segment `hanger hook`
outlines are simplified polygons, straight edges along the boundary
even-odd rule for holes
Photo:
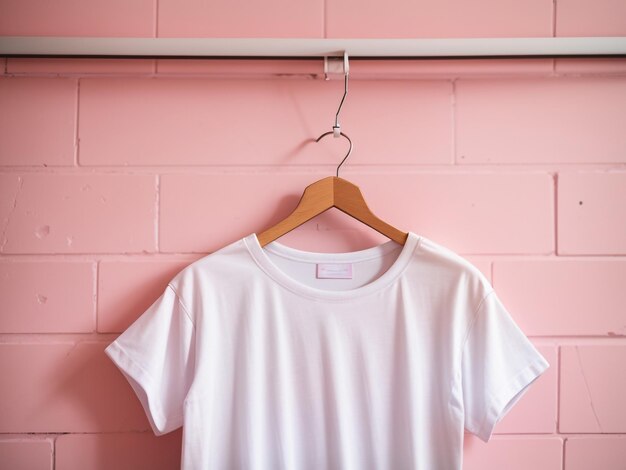
[[[348,152],[336,169],[336,176],[339,177],[339,170],[352,151],[353,145],[351,140],[345,133],[341,132],[340,131],[340,135],[346,138],[349,142],[349,148]],[[328,131],[316,139],[316,142],[318,142],[324,137],[331,134],[335,134],[335,131]]]
[[[339,116],[342,106],[347,95],[348,90],[348,86],[349,64],[347,51],[344,51],[344,59],[343,63],[344,67],[344,92],[335,117],[335,124],[333,127],[333,131],[326,132],[316,139],[316,142],[318,142],[327,135],[331,134],[335,137],[344,136],[349,142],[350,146],[348,152],[336,169],[336,174],[339,178],[339,170],[342,165],[351,153],[353,146],[351,139],[345,134],[341,131],[341,127],[339,123]]]
[[[336,114],[335,121],[335,125],[332,127],[335,131],[334,137],[338,137],[341,130],[339,122],[339,115],[346,96],[348,91],[348,73],[349,72],[345,71],[344,78],[344,93],[343,95],[337,111]]]

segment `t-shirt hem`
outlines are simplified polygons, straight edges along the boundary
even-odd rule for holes
[[[125,351],[118,343],[114,341],[104,350],[105,354],[109,357],[120,370],[128,381],[135,392],[148,418],[149,423],[154,434],[158,436],[165,434],[181,426],[182,424],[182,416],[168,417],[164,414],[162,405],[154,390],[154,381],[148,372]]]
[[[486,443],[489,441],[496,425],[508,412],[512,407],[526,392],[529,388],[531,384],[549,368],[549,363],[541,356],[531,363],[510,380],[507,383],[501,390],[495,391],[490,394],[490,403],[482,423],[476,435]]]

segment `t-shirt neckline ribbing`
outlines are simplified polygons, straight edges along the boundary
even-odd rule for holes
[[[409,230],[405,245],[400,245],[391,239],[378,245],[361,250],[346,252],[319,252],[300,250],[283,244],[275,240],[261,247],[256,233],[251,233],[242,240],[259,267],[269,275],[273,280],[297,294],[316,299],[329,300],[343,300],[355,298],[381,290],[399,277],[407,266],[422,237]],[[390,267],[374,280],[362,286],[350,289],[334,290],[320,289],[303,283],[292,277],[280,268],[271,260],[266,251],[291,259],[313,263],[335,262],[340,263],[357,262],[380,257],[401,246],[399,254]]]

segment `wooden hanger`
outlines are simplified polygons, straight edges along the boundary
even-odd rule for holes
[[[339,177],[339,168],[347,158],[352,150],[352,142],[348,136],[341,132],[340,134],[348,139],[350,143],[350,148],[347,154],[337,168],[337,176],[330,176],[317,181],[307,186],[304,191],[297,206],[292,213],[276,224],[257,235],[259,242],[262,247],[329,209],[334,207],[358,220],[398,243],[404,245],[409,234],[400,230],[377,217],[368,207],[359,187],[347,180]],[[317,138],[316,143],[325,136],[334,132],[330,131]]]
[[[336,115],[335,124],[332,131],[326,132],[316,139],[316,143],[327,135],[332,134],[336,137],[343,136],[349,141],[350,145],[348,152],[337,168],[336,176],[330,176],[317,181],[307,186],[304,191],[297,206],[292,213],[276,224],[256,236],[262,247],[299,226],[318,215],[333,207],[338,209],[381,233],[399,244],[404,245],[409,234],[394,227],[377,217],[368,207],[359,187],[345,179],[339,177],[339,169],[351,153],[352,149],[352,140],[341,131],[338,119],[340,111],[348,91],[348,76],[349,67],[348,54],[344,50],[344,93]]]

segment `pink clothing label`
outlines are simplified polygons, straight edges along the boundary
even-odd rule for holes
[[[352,279],[352,263],[317,263],[317,278],[322,279]]]

